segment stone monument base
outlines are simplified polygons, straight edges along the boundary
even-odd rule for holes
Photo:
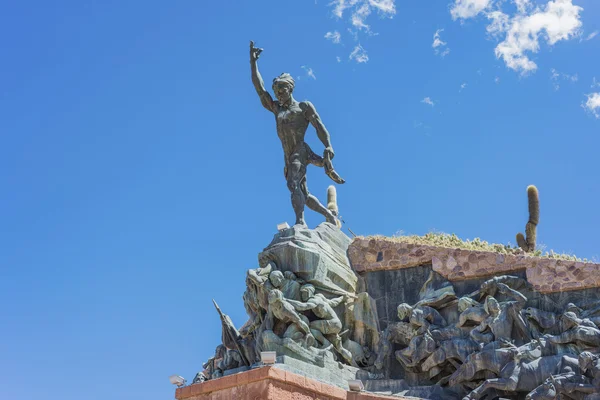
[[[187,386],[176,390],[175,397],[178,400],[299,400],[402,400],[415,399],[410,397],[380,395],[366,392],[355,392],[344,390],[339,387],[324,383],[312,378],[286,370],[294,367],[280,363],[273,366],[266,366],[208,381]]]

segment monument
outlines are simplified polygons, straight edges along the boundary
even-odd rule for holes
[[[539,222],[539,193],[534,186],[528,188],[530,218],[524,234],[517,235],[519,248],[498,246],[480,249],[458,243],[452,246],[437,244],[425,238],[350,238],[341,231],[334,186],[328,190],[327,208],[307,191],[306,169],[309,164],[321,167],[337,183],[344,183],[331,164],[334,154],[326,128],[311,102],[297,102],[293,97],[294,81],[289,74],[282,74],[273,80],[276,102],[266,90],[256,62],[263,51],[250,43],[251,78],[263,106],[274,114],[284,153],[284,171],[296,218],[294,226],[281,229],[258,255],[257,267],[246,272],[243,302],[249,320],[238,329],[214,302],[222,325],[222,337],[213,357],[206,362],[190,384],[176,390],[177,400],[223,399],[390,399],[409,398],[432,399],[511,399],[518,400],[567,399],[600,400],[600,264],[541,256],[535,249],[536,228]],[[303,139],[310,123],[325,147],[323,157],[316,155]],[[307,227],[304,218],[305,205],[326,217],[314,230]],[[275,353],[276,357],[265,366],[265,356]]]

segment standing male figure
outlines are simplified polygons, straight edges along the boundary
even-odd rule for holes
[[[270,94],[265,89],[263,80],[258,70],[257,61],[263,49],[254,47],[254,42],[250,41],[250,58],[253,84],[263,106],[275,115],[278,135],[281,141],[284,152],[284,172],[288,187],[291,193],[291,199],[296,217],[296,224],[305,225],[304,214],[305,205],[324,216],[329,223],[336,224],[336,215],[330,210],[319,202],[317,198],[308,192],[306,181],[306,168],[310,164],[325,168],[327,175],[337,183],[345,183],[333,169],[331,162],[334,156],[334,152],[330,142],[330,137],[314,106],[309,101],[297,102],[292,95],[295,83],[291,75],[284,73],[274,79],[272,88],[278,101],[273,100]],[[323,158],[313,152],[304,140],[309,123],[315,127],[317,135],[325,147]]]

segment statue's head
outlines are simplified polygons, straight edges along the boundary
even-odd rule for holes
[[[570,312],[565,312],[562,316],[562,321],[565,329],[569,329],[574,326],[579,325],[579,321],[576,314],[574,312],[568,311]]]
[[[310,284],[306,284],[301,287],[300,292],[302,300],[306,302],[307,301],[314,296],[315,291],[315,287]]]
[[[583,372],[584,374],[591,365],[595,358],[595,357],[592,353],[588,351],[583,351],[585,352],[580,353],[578,359],[579,366],[581,370],[582,374]]]
[[[494,317],[499,315],[500,311],[500,305],[497,300],[493,297],[492,296],[488,296],[485,303],[484,307],[486,312],[492,316]]]
[[[222,358],[225,356],[227,349],[223,344],[216,346],[215,354],[215,358]]]
[[[274,271],[269,274],[269,279],[274,287],[279,288],[281,288],[284,282],[284,276],[282,272],[280,271]]]
[[[566,306],[566,307],[565,311],[574,313],[577,316],[581,315],[582,309],[578,307],[573,303],[568,303]]]
[[[413,309],[409,304],[405,303],[402,303],[398,305],[397,310],[397,314],[400,321],[405,321],[410,315]]]
[[[293,91],[295,86],[295,82],[291,75],[287,73],[283,73],[277,77],[273,81],[272,88],[278,100],[281,104],[285,103],[290,100]]]
[[[458,311],[461,313],[468,309],[480,305],[476,301],[469,297],[461,297],[458,301]]]
[[[270,289],[268,296],[268,300],[269,304],[271,304],[276,302],[279,300],[283,300],[283,294],[280,290],[276,289],[272,289],[271,291]]]

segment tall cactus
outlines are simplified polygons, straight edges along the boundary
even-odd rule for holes
[[[331,185],[330,185],[327,190],[327,208],[331,211],[337,216],[338,215],[337,194],[335,186]]]
[[[330,185],[327,190],[327,207],[337,218],[339,215],[339,211],[337,201],[337,194],[335,186],[331,185]],[[338,217],[337,219],[336,217],[336,224],[340,229],[341,227],[341,222]]]
[[[517,243],[521,249],[522,249],[526,252],[534,252],[536,245],[536,231],[539,220],[539,194],[538,190],[533,184],[527,187],[529,215],[529,219],[526,225],[525,236],[520,232],[516,236]]]

